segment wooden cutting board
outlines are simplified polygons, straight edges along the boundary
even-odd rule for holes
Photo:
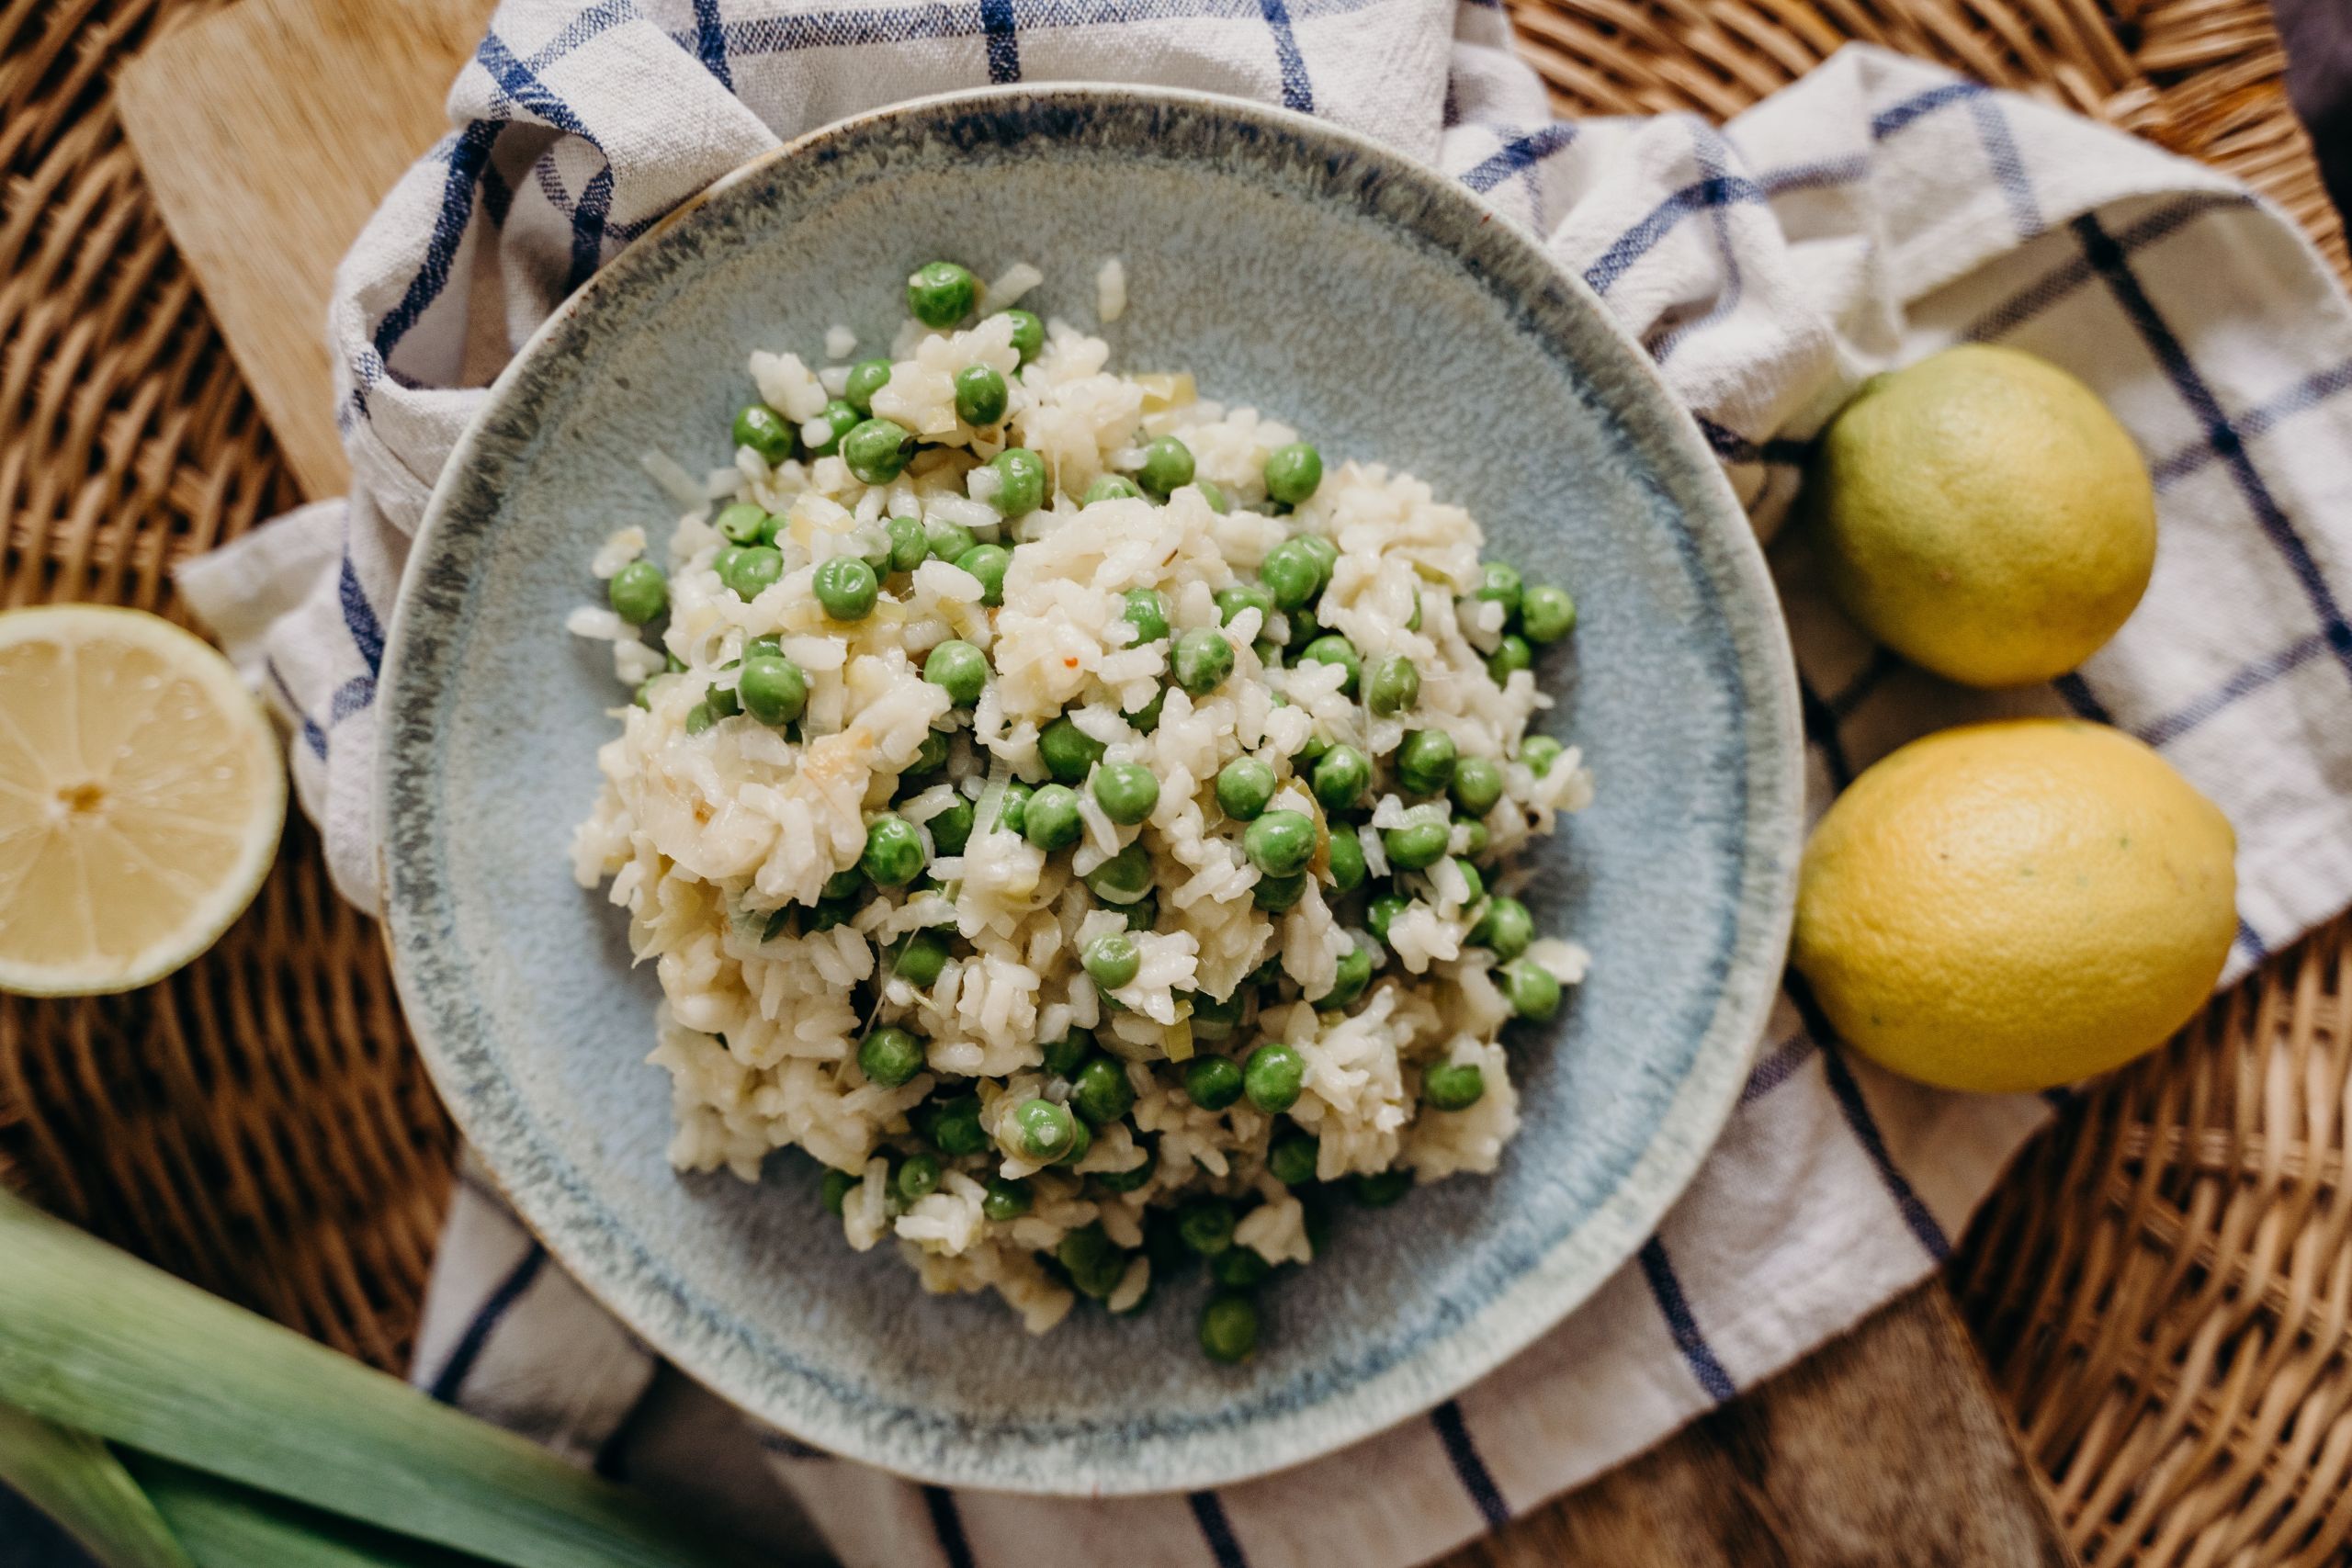
[[[122,73],[117,94],[125,125],[164,213],[261,406],[311,495],[338,494],[348,477],[335,431],[323,323],[333,269],[383,192],[442,131],[445,93],[486,21],[492,0],[245,0],[162,39]],[[1457,1555],[1456,1564],[1514,1568],[1562,1562],[1687,1567],[1918,1563],[2059,1568],[2075,1562],[1940,1281],[1930,1280],[1787,1373],[1702,1419],[1655,1451]]]

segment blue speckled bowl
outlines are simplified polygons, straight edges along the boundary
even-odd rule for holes
[[[1792,660],[1758,550],[1712,457],[1645,357],[1579,282],[1454,183],[1356,136],[1287,113],[1206,96],[1050,86],[938,98],[834,126],[733,175],[607,267],[549,321],[502,378],[436,491],[390,637],[380,780],[390,935],[408,1014],[442,1092],[522,1214],[587,1288],[691,1375],[808,1442],[930,1481],[1040,1493],[1127,1493],[1202,1487],[1288,1465],[1356,1440],[1453,1393],[1560,1320],[1633,1253],[1693,1173],[1732,1106],[1781,964],[1798,834],[1800,751]],[[1265,1348],[1246,1369],[1212,1366],[1194,1348],[1198,1282],[1174,1288],[1136,1321],[1087,1311],[1035,1341],[994,1299],[927,1297],[888,1249],[854,1255],[817,1202],[812,1164],[785,1155],[760,1186],[671,1171],[667,1076],[646,1064],[658,987],[630,964],[619,913],[570,880],[566,845],[592,799],[616,688],[602,648],[566,636],[563,616],[595,592],[584,560],[613,526],[673,515],[639,458],[658,447],[696,470],[721,464],[750,346],[811,348],[839,321],[877,342],[898,317],[897,280],[941,252],[989,270],[1026,258],[1047,271],[1037,308],[1091,321],[1099,260],[1124,257],[1134,303],[1108,333],[1119,367],[1194,370],[1206,395],[1278,412],[1327,453],[1400,465],[1473,510],[1497,554],[1575,591],[1583,625],[1544,664],[1555,732],[1587,750],[1600,797],[1544,852],[1536,921],[1589,945],[1594,970],[1549,1030],[1517,1041],[1526,1123],[1496,1177],[1443,1181],[1386,1212],[1347,1212],[1327,1258],[1273,1289]]]

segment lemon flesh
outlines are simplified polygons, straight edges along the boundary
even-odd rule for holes
[[[205,951],[249,904],[270,865],[285,818],[285,774],[270,724],[227,661],[203,641],[157,617],[131,610],[68,604],[0,614],[0,990],[33,995],[83,995],[127,989],[163,976]]]
[[[2220,811],[2149,748],[2110,728],[2040,718],[1945,730],[1897,750],[1867,771],[1826,812],[1805,849],[1792,959],[1842,1038],[1889,1069],[1931,1084],[1973,1090],[2041,1089],[2109,1069],[2161,1043],[2212,994],[2235,934],[2234,834]]]
[[[2153,571],[2157,529],[2152,483],[2132,439],[2087,386],[2043,360],[2014,349],[1968,344],[1872,380],[1835,417],[1818,447],[1804,496],[1832,593],[1848,614],[1877,640],[1925,669],[1970,686],[1999,688],[2046,681],[2075,668],[2114,636],[2141,599]]]

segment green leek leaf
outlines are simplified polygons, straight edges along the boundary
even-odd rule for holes
[[[125,1461],[198,1568],[484,1568],[486,1560],[392,1534],[136,1451],[125,1454]]]
[[[520,1568],[696,1568],[724,1561],[712,1547],[665,1522],[632,1494],[571,1467],[523,1438],[435,1403],[418,1391],[139,1261],[3,1193],[0,1197],[0,1401],[70,1427],[345,1517]]]
[[[49,1517],[104,1568],[190,1568],[190,1561],[159,1513],[114,1454],[97,1438],[0,1404],[0,1480]]]

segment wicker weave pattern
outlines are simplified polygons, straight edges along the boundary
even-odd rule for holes
[[[2352,1099],[2352,919],[2272,964],[2170,1046],[2077,1102],[1997,1193],[1954,1267],[1954,1280],[2087,1562],[2151,1564],[2352,1562],[2352,1267],[2343,1182]],[[209,956],[162,986],[121,998],[42,1005],[0,997],[0,1179],[168,1266],[381,1366],[404,1359],[448,1186],[453,1134],[406,1041],[374,931],[333,898],[312,834],[298,825],[256,908]],[[167,238],[120,137],[107,92],[110,71],[151,37],[212,9],[212,0],[0,0],[0,606],[75,597],[171,610],[170,567],[294,502],[294,487]],[[2239,174],[2293,215],[2342,272],[2346,243],[2284,97],[2278,44],[2262,0],[1510,0],[1524,44],[1567,115],[1683,110],[1727,118],[1857,38],[1945,62],[1993,84],[2033,92]]]

